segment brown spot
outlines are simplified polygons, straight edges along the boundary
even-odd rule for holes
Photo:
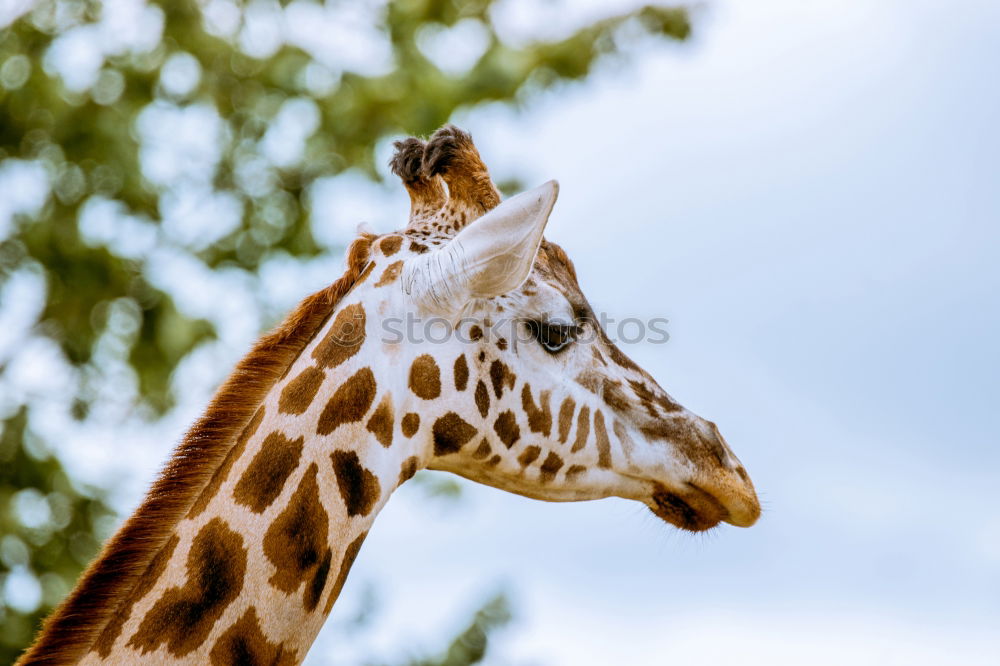
[[[649,414],[654,417],[660,416],[655,409],[654,405],[659,407],[663,412],[668,413],[680,411],[682,407],[673,401],[663,391],[655,392],[649,388],[647,384],[641,381],[633,380],[629,380],[629,384],[632,389]]]
[[[491,363],[490,370],[490,376],[495,395],[497,399],[501,398],[504,386],[510,389],[513,389],[516,377],[502,361],[495,360]]]
[[[370,261],[366,266],[360,275],[359,275],[355,285],[362,283],[370,274],[373,270],[375,266],[375,261]]]
[[[334,583],[324,611],[327,615],[332,608],[342,589],[348,574],[356,558],[367,535],[367,531],[363,532],[350,543],[345,550],[340,566],[337,578]]]
[[[615,411],[621,413],[629,411],[631,404],[627,396],[622,388],[621,382],[604,379],[602,384],[603,388],[601,395],[603,396],[605,403]]]
[[[614,363],[623,368],[641,373],[641,368],[608,339],[603,330],[599,329],[601,335],[608,353]]]
[[[480,340],[483,336],[483,331],[481,327],[477,325],[473,325],[470,329],[469,336],[471,341],[476,341]]]
[[[592,354],[595,360],[602,365],[607,366],[607,362],[601,352],[597,349],[596,345],[591,345]]]
[[[717,464],[725,466],[728,455],[728,451],[716,432],[713,436],[705,437],[688,421],[681,421],[674,419],[661,419],[639,429],[646,438],[655,440],[659,439],[668,440],[679,449],[693,462],[700,466]]]
[[[420,416],[416,413],[411,412],[404,415],[401,422],[401,428],[404,435],[408,438],[412,437],[416,433],[419,428],[420,422]]]
[[[613,431],[619,440],[623,452],[627,460],[631,460],[632,453],[634,450],[635,445],[625,425],[620,421],[615,418],[613,425]]]
[[[294,379],[289,382],[282,391],[279,402],[279,412],[298,415],[305,412],[314,399],[325,377],[325,371],[310,365]]]
[[[436,420],[432,428],[434,443],[434,455],[439,456],[446,455],[458,452],[464,445],[476,435],[477,429],[465,421],[456,412],[449,412]]]
[[[348,516],[360,515],[365,516],[369,514],[380,496],[381,489],[378,479],[372,472],[361,465],[359,457],[356,451],[346,451],[338,450],[331,454],[333,466],[341,496],[345,504]]]
[[[508,347],[508,343],[506,339],[503,338],[499,338],[496,343],[499,350],[502,351],[506,351]]]
[[[386,257],[389,257],[398,252],[402,244],[402,237],[397,235],[391,235],[383,238],[379,243],[379,248]]]
[[[522,389],[522,407],[528,418],[528,424],[531,431],[542,434],[547,437],[550,435],[552,423],[552,417],[549,405],[549,391],[543,391],[540,393],[538,406],[534,402],[529,384],[525,383]]]
[[[582,465],[572,465],[567,469],[566,474],[566,480],[569,481],[573,480],[576,477],[586,472],[587,468]]]
[[[401,485],[408,480],[413,477],[418,469],[419,461],[418,456],[410,456],[402,464],[397,485]]]
[[[389,394],[386,394],[381,401],[367,424],[366,429],[374,434],[376,438],[383,446],[387,448],[391,445],[393,432],[394,418],[393,408]]]
[[[518,457],[518,461],[522,467],[530,465],[533,462],[539,457],[542,448],[533,445],[526,448]]]
[[[598,466],[602,468],[610,468],[611,464],[610,449],[610,445],[603,414],[599,409],[594,411],[594,426],[599,457],[598,462]]]
[[[220,635],[209,655],[212,666],[262,666],[266,664],[276,666],[292,666],[298,662],[296,650],[286,649],[282,643],[271,643],[263,633],[255,608],[251,605],[238,621]]]
[[[120,634],[124,624],[130,616],[133,606],[151,591],[167,566],[174,551],[179,542],[179,537],[174,533],[165,545],[151,562],[144,574],[103,631],[94,647],[100,656],[105,658],[109,656],[115,641]]]
[[[374,287],[382,287],[390,284],[397,279],[401,272],[403,265],[403,261],[396,261],[389,265],[382,274],[378,281],[375,283]]]
[[[557,473],[564,463],[563,459],[554,452],[550,452],[540,467],[540,479],[543,483],[548,482],[555,478]]]
[[[480,363],[484,362],[486,357],[486,355],[484,351],[480,351],[478,355],[478,359]]]
[[[465,391],[469,377],[469,368],[466,360],[464,354],[457,356],[453,369],[454,381],[457,392],[458,391]]]
[[[509,449],[513,447],[520,437],[520,431],[514,415],[510,410],[504,410],[498,417],[494,423],[494,430],[505,446]]]
[[[485,384],[482,380],[479,380],[475,392],[475,402],[480,414],[484,419],[487,415],[490,401],[489,392]]]
[[[335,367],[356,354],[365,341],[366,313],[360,302],[343,307],[335,318],[326,335],[313,351],[312,356],[322,367],[331,368]]]
[[[177,657],[183,657],[200,647],[228,606],[238,597],[243,586],[247,562],[247,552],[241,536],[230,528],[222,519],[217,517],[206,523],[194,538],[186,562],[187,581],[183,587],[169,587],[146,614],[135,634],[130,639],[127,645],[145,653],[154,651],[165,642],[168,652]]]
[[[233,490],[233,496],[237,503],[249,507],[254,513],[261,513],[275,501],[281,492],[288,478],[298,466],[304,443],[304,437],[300,437],[292,441],[280,432],[271,432],[264,441]]]
[[[577,420],[577,433],[572,447],[570,452],[576,452],[582,449],[586,444],[589,437],[590,421],[590,408],[585,405],[581,407]]]
[[[490,379],[496,396],[499,400],[502,394],[503,382],[505,374],[505,366],[500,360],[495,360],[491,363],[490,370]]]
[[[337,390],[330,399],[320,415],[317,425],[317,435],[328,435],[341,425],[360,421],[365,415],[373,402],[376,391],[375,377],[369,367],[360,370],[344,382]]]
[[[423,399],[430,400],[439,397],[441,391],[440,372],[438,366],[433,357],[428,354],[424,354],[417,357],[412,364],[409,375],[409,385],[414,394]]]
[[[484,459],[490,456],[492,452],[492,450],[489,444],[486,439],[483,439],[476,450],[473,454],[473,459],[480,460]]]
[[[332,561],[332,549],[327,547],[324,555],[316,571],[311,580],[306,587],[304,599],[304,605],[307,610],[311,611],[315,609],[321,597],[329,575]]]
[[[409,248],[411,252],[418,254],[426,253],[428,251],[428,247],[426,245],[419,243],[415,241],[411,241]]]
[[[499,454],[495,455],[487,461],[486,466],[489,467],[494,467],[498,465],[502,459]]]
[[[318,600],[313,593],[315,585],[310,583],[319,575],[323,575],[322,566],[328,547],[328,528],[329,518],[320,498],[317,479],[319,467],[313,462],[307,469],[288,505],[277,517],[265,533],[263,541],[263,553],[276,566],[276,571],[268,580],[271,585],[288,594],[296,593],[302,584],[306,584],[304,603],[306,610],[311,611]]]
[[[602,376],[597,373],[590,370],[586,370],[574,378],[581,386],[596,395],[600,395],[601,383],[603,379]]]
[[[566,442],[572,426],[572,419],[575,409],[575,402],[572,397],[566,397],[561,405],[558,416],[558,428],[559,440],[562,444]]]
[[[187,518],[194,518],[201,514],[227,478],[230,471],[236,460],[242,457],[248,440],[253,437],[264,417],[265,410],[262,405],[256,412],[240,434],[235,443],[210,481],[189,510]]]

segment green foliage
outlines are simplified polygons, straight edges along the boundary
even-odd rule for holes
[[[639,34],[685,39],[690,28],[684,9],[652,7],[598,21],[556,40],[514,44],[503,40],[492,20],[493,0],[456,1],[402,0],[386,4],[358,3],[373,10],[371,30],[389,52],[386,67],[339,69],[286,40],[264,51],[242,47],[238,31],[259,3],[237,3],[236,33],[210,29],[196,0],[152,1],[145,15],[154,27],[118,26],[120,31],[152,32],[151,42],[107,45],[108,34],[92,29],[107,16],[100,0],[38,0],[29,12],[0,30],[0,164],[37,164],[50,186],[40,209],[19,212],[9,230],[0,225],[0,290],[15,275],[26,270],[44,274],[44,296],[37,313],[6,357],[0,349],[0,381],[10,389],[15,380],[5,376],[24,341],[41,338],[55,342],[70,372],[72,402],[66,421],[87,419],[101,395],[102,341],[117,335],[119,357],[134,372],[134,400],[148,418],[164,413],[174,402],[169,376],[185,356],[218,334],[216,324],[182,311],[174,294],[151,274],[150,250],[138,242],[148,232],[157,248],[169,248],[207,270],[237,272],[252,280],[263,261],[281,253],[303,259],[323,253],[310,228],[307,195],[313,181],[354,168],[376,180],[375,146],[398,134],[430,134],[457,110],[497,100],[517,104],[558,82],[585,78],[601,58],[618,53]],[[16,608],[0,596],[0,661],[7,661],[26,643],[38,621],[70,586],[105,534],[99,530],[111,513],[98,493],[76,487],[44,445],[33,453],[28,443],[40,439],[40,397],[13,391],[0,402],[3,438],[0,447],[0,580],[25,571],[41,582],[44,593],[37,609]],[[210,244],[177,235],[161,224],[165,202],[192,182],[161,175],[148,155],[150,110],[196,111],[217,122],[217,132],[204,140],[210,154],[202,188],[236,203],[239,211],[234,228],[206,229]],[[276,163],[263,147],[266,133],[290,102],[315,111],[316,122],[299,155]],[[464,72],[444,70],[422,48],[428,37],[460,25],[477,29],[483,40],[483,54]],[[50,55],[70,38],[89,39],[101,59],[94,81],[82,87],[69,87]],[[499,612],[484,611],[440,663],[471,663]],[[107,238],[83,228],[84,211],[100,202],[133,224]],[[50,520],[40,527],[27,524],[17,506],[49,506]],[[165,65],[188,67],[192,86],[173,85],[164,78]]]
[[[466,628],[454,637],[442,654],[433,657],[411,660],[407,666],[467,666],[481,662],[486,655],[489,645],[489,636],[493,631],[506,625],[512,619],[508,601],[505,595],[499,594],[488,601],[476,612]]]
[[[26,434],[26,407],[5,421],[0,437],[0,548],[0,579],[6,588],[10,578],[32,581],[30,574],[35,574],[41,591],[41,604],[34,608],[20,608],[10,605],[10,589],[0,608],[0,663],[11,663],[30,640],[44,614],[65,595],[81,570],[97,552],[101,541],[108,536],[113,519],[113,513],[92,490],[75,486],[58,461],[48,453],[43,445]]]

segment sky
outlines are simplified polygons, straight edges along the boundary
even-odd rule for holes
[[[616,317],[669,318],[668,344],[622,346],[682,404],[716,423],[756,483],[765,511],[759,523],[747,531],[725,525],[704,536],[681,534],[632,501],[547,504],[462,481],[462,502],[431,499],[420,486],[404,485],[380,516],[307,663],[336,665],[436,650],[482,602],[501,589],[510,595],[515,621],[500,633],[489,664],[680,664],[737,661],[747,664],[989,664],[1000,651],[1000,417],[998,413],[1000,250],[1000,95],[995,72],[1000,56],[1000,5],[985,0],[943,3],[920,0],[719,0],[696,9],[694,37],[686,44],[638,44],[625,68],[606,63],[587,82],[544,93],[519,111],[493,105],[460,113],[452,120],[470,131],[497,181],[516,175],[529,187],[556,177],[562,189],[546,235],[567,249],[594,310]],[[134,506],[169,450],[262,323],[249,301],[232,297],[224,276],[205,276],[181,257],[147,246],[153,279],[170,288],[187,314],[225,319],[220,342],[186,360],[174,381],[190,386],[177,410],[158,427],[83,432],[61,454],[81,478],[116,478],[118,507]],[[313,227],[321,241],[337,246],[363,221],[383,233],[403,225],[408,205],[403,190],[348,174],[320,181],[312,192]],[[514,39],[557,33],[611,9],[598,1],[572,4],[507,2],[498,18]],[[263,268],[272,303],[283,308],[340,274],[338,256],[298,266],[274,262]],[[84,224],[91,238],[145,238],[143,223],[95,206]],[[185,136],[200,142],[207,119],[157,116],[154,108],[146,121],[169,136],[162,148],[185,152]],[[370,49],[360,33],[344,33],[341,52],[304,27],[299,40],[329,47],[331,61]],[[50,349],[22,355],[11,376],[60,384],[59,375],[38,371]],[[176,201],[164,232],[182,238],[192,202]],[[313,112],[292,107],[275,136],[293,137]],[[164,179],[203,171],[151,153]],[[476,35],[438,36],[441,48],[469,47]],[[11,321],[33,317],[27,306],[0,313]],[[19,197],[32,199],[31,177],[20,173]],[[0,358],[16,337],[0,325]],[[353,621],[376,598],[371,625]],[[202,209],[224,217],[229,203],[219,200]],[[30,275],[12,287],[33,294]],[[388,142],[378,147],[384,165],[391,149]]]

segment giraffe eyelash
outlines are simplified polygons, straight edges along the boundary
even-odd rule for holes
[[[528,319],[525,323],[531,336],[540,344],[545,351],[551,354],[556,354],[562,351],[575,341],[580,332],[581,326],[574,324],[562,324]]]

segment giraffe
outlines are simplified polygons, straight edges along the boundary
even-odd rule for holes
[[[657,517],[684,530],[703,531],[724,522],[747,528],[761,513],[751,480],[714,424],[683,408],[601,331],[579,287],[572,262],[558,245],[544,240],[543,232],[559,192],[555,180],[503,202],[468,132],[446,125],[425,141],[413,137],[397,143],[391,167],[411,196],[410,219],[403,230],[379,236],[362,232],[348,249],[345,274],[329,287],[305,299],[277,330],[264,336],[239,364],[177,449],[141,505],[112,538],[18,663],[132,664],[136,663],[293,664],[301,662],[334,604],[377,514],[395,489],[421,469],[445,470],[491,486],[545,501],[575,501],[617,496],[645,503]],[[434,325],[402,336],[388,322],[425,321]]]

